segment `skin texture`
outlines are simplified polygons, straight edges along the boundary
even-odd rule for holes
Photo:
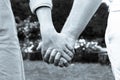
[[[41,25],[40,30],[41,28],[42,42],[43,40],[42,46],[42,50],[43,58],[46,62],[51,63],[53,63],[58,66],[62,66],[62,67],[68,64],[72,59],[74,55],[74,46],[75,42],[78,38],[79,36],[82,32],[96,11],[99,6],[101,2],[101,0],[74,0],[73,6],[69,16],[68,17],[66,22],[62,29],[61,33],[57,33],[54,28],[52,21],[51,14],[51,9],[47,7],[43,7],[37,10],[38,19],[39,19]],[[49,35],[51,36],[48,36]]]
[[[73,52],[72,52],[74,48],[73,46],[74,46],[74,40],[72,38],[68,38],[70,37],[66,35],[61,33],[57,33],[54,28],[54,26],[52,22],[51,13],[51,9],[48,7],[43,7],[36,11],[40,24],[40,27],[42,39],[42,45],[40,48],[39,46],[37,47],[42,49],[42,53],[44,61],[48,63],[54,63],[57,67],[59,60],[60,62],[60,58],[63,57],[65,62],[65,63],[71,61],[71,60],[73,57]],[[56,53],[60,52],[59,53],[59,54]],[[72,41],[73,43],[71,43]]]

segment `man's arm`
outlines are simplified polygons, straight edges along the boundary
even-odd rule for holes
[[[94,14],[98,8],[101,3],[101,0],[74,0],[73,6],[69,16],[62,30],[62,33],[66,34],[75,39],[77,39],[84,29]]]

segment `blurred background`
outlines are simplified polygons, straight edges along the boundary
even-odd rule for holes
[[[96,12],[92,18],[84,31],[79,37],[78,41],[76,41],[75,50],[76,53],[72,61],[72,64],[67,68],[62,68],[54,67],[53,65],[49,65],[45,64],[42,60],[42,57],[39,51],[36,50],[36,46],[37,47],[39,42],[41,42],[41,36],[39,26],[40,26],[38,21],[36,15],[32,14],[29,7],[29,3],[28,0],[11,0],[12,7],[15,17],[19,40],[25,67],[26,80],[69,80],[114,80],[110,65],[109,59],[107,53],[106,47],[104,39],[105,30],[107,25],[107,20],[109,13],[109,2],[108,2],[105,0],[102,2],[99,8]],[[68,16],[72,6],[73,2],[73,0],[68,0],[70,1],[64,0],[53,0],[53,7],[52,14],[54,25],[56,26],[55,29],[59,32],[60,32]]]

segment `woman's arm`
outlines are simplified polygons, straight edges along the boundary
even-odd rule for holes
[[[46,38],[44,37],[50,37],[48,35],[52,36],[52,34],[53,36],[55,32],[56,32],[53,25],[51,13],[52,5],[52,0],[30,0],[30,7],[32,12],[37,15],[38,19],[40,23],[40,27],[42,39]]]
[[[56,32],[56,31],[53,25],[51,14],[51,9],[48,7],[43,7],[38,9],[37,9],[36,13],[39,21],[40,23],[40,28],[43,41],[46,37],[49,37],[55,34]]]
[[[73,6],[70,14],[62,30],[62,33],[66,34],[75,39],[77,39],[84,29],[92,17],[94,13],[95,13],[99,6],[101,2],[101,0],[74,0]]]

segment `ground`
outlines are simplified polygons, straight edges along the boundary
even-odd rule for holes
[[[111,67],[108,65],[101,65],[98,63],[75,63],[66,68],[62,68],[56,67],[52,65],[49,65],[41,61],[26,61],[28,60],[24,61],[25,71],[26,76],[26,80],[114,80],[113,75],[111,71]]]

